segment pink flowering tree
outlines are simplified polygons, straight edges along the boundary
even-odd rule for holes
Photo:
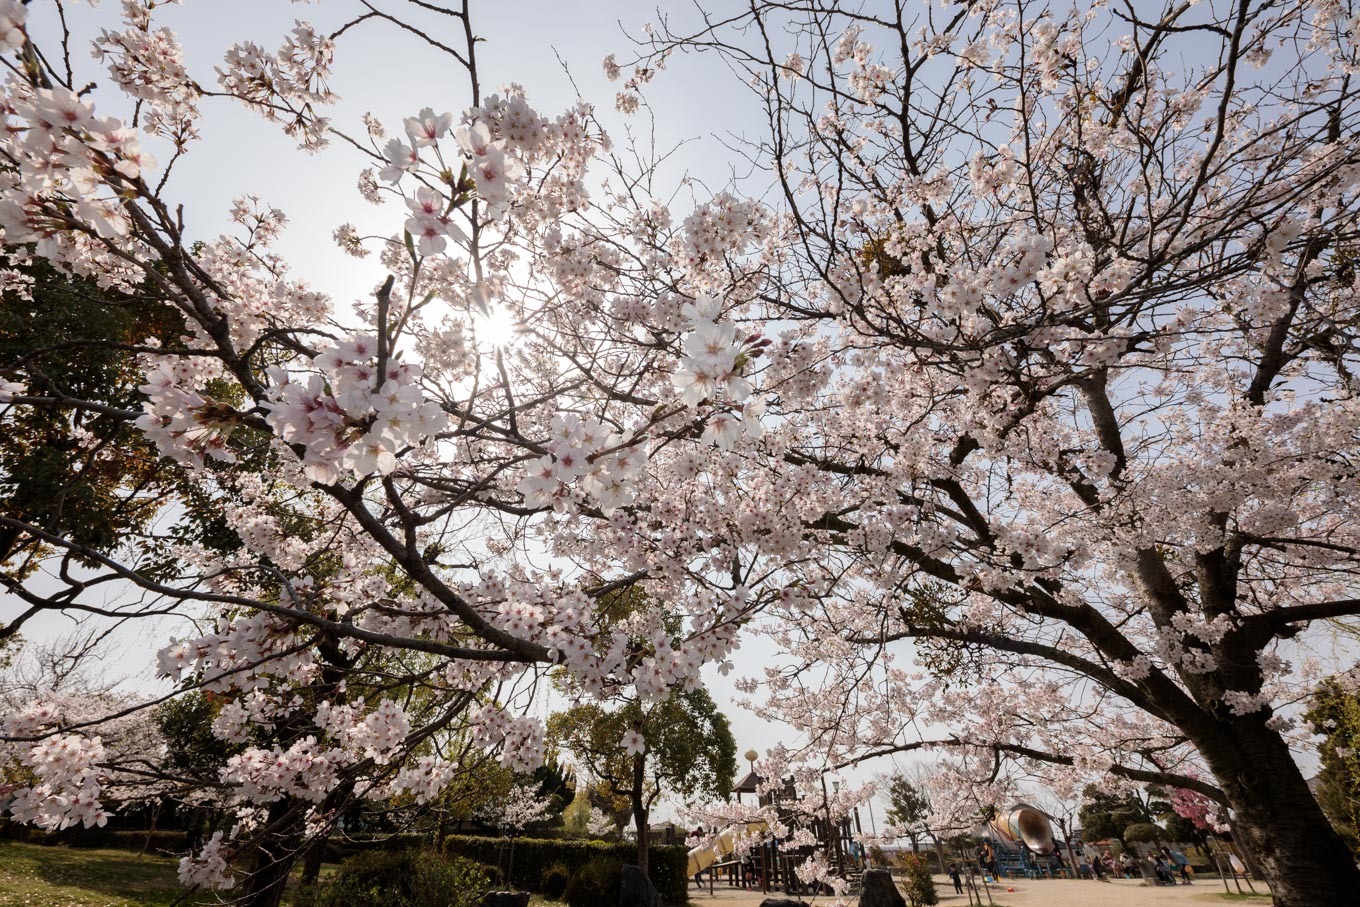
[[[221,698],[218,733],[241,749],[217,779],[236,816],[180,874],[258,905],[276,904],[295,855],[356,797],[433,798],[454,774],[461,729],[517,772],[542,760],[543,728],[524,712],[543,670],[561,670],[582,699],[660,701],[711,663],[730,671],[743,627],[763,629],[786,654],[749,686],[770,693],[762,708],[807,732],[807,751],[767,757],[766,776],[814,797],[823,767],[933,746],[953,754],[930,794],[934,808],[962,816],[979,791],[999,802],[1017,777],[1040,778],[1067,796],[1093,781],[1180,786],[1220,804],[1281,905],[1335,904],[1360,878],[1311,797],[1289,751],[1299,682],[1331,666],[1304,664],[1317,622],[1356,613],[1356,358],[1357,130],[1354,4],[1063,5],[994,0],[941,9],[885,4],[882,15],[814,3],[754,4],[733,18],[649,29],[628,61],[606,60],[622,113],[641,111],[647,83],[688,50],[722,53],[753,84],[768,134],[745,151],[776,192],[721,190],[672,211],[644,148],[615,149],[588,104],[546,115],[515,85],[484,93],[468,4],[335,2],[315,9],[319,22],[194,61],[142,0],[95,39],[98,72],[62,25],[62,4],[0,0],[6,129],[0,139],[0,228],[12,262],[34,258],[122,297],[153,297],[185,319],[178,337],[119,343],[143,373],[139,408],[65,394],[19,363],[0,363],[0,406],[97,414],[136,427],[179,478],[161,518],[108,549],[5,511],[0,528],[40,543],[60,569],[6,577],[24,613],[194,619],[157,656],[166,678]],[[200,152],[203,118],[243,103],[311,152],[350,162],[378,230],[331,224],[337,244],[372,267],[353,307],[325,298],[278,251],[288,219],[265,200],[242,197],[221,234],[182,214],[181,161]],[[465,76],[390,124],[345,109],[327,85],[360,34],[396,23],[415,49],[443,55]],[[14,744],[90,746],[97,730],[37,717],[3,732]],[[600,611],[601,596],[637,584],[650,602],[625,628]],[[211,536],[174,527],[204,511],[216,518]],[[89,786],[54,773],[50,790]],[[823,812],[849,809],[845,790]]]
[[[5,636],[49,611],[120,621],[180,619],[155,658],[172,696],[202,690],[214,703],[213,733],[234,751],[208,786],[229,814],[204,848],[182,860],[180,879],[260,907],[278,904],[291,865],[358,799],[429,803],[457,774],[464,739],[522,773],[543,761],[543,726],[526,712],[542,670],[564,671],[582,696],[662,697],[735,648],[738,626],[760,603],[727,581],[728,569],[700,537],[663,543],[634,527],[651,493],[679,476],[693,483],[706,450],[760,430],[742,372],[762,341],[722,318],[720,300],[703,296],[731,282],[713,265],[693,284],[649,260],[662,247],[694,258],[662,209],[623,194],[596,210],[584,183],[588,163],[617,175],[623,166],[585,103],[548,117],[515,86],[483,94],[469,6],[408,2],[404,21],[357,2],[323,11],[325,25],[300,23],[286,36],[225,48],[221,60],[187,60],[177,37],[158,22],[160,4],[128,0],[119,24],[94,38],[95,66],[67,26],[88,13],[60,3],[0,1],[0,49],[5,61],[0,209],[7,293],[29,292],[22,268],[34,259],[119,300],[151,298],[184,319],[180,332],[101,341],[140,369],[140,406],[122,407],[72,394],[25,358],[0,364],[3,414],[47,409],[59,420],[93,414],[137,431],[176,476],[158,486],[160,513],[111,545],[94,545],[17,507],[0,514],[0,526],[48,569],[6,569],[7,592],[23,609],[6,617]],[[339,248],[372,264],[355,306],[336,305],[293,271],[277,249],[288,218],[262,199],[241,197],[218,234],[189,231],[175,168],[200,150],[202,121],[217,107],[242,104],[278,125],[306,153],[348,155],[362,201],[380,206],[381,233],[333,225]],[[33,700],[0,728],[26,782],[14,792],[18,818],[62,825],[98,823],[119,755],[104,745],[99,728],[118,713],[76,715]],[[393,125],[356,113],[345,123],[327,82],[338,55],[369,26],[399,21],[414,47],[445,55],[465,76],[460,96],[412,103],[412,115]],[[625,632],[596,612],[599,595],[644,582],[677,633],[638,610],[636,632]],[[130,482],[110,489],[110,507],[146,507],[145,488]],[[759,222],[758,206],[731,201],[716,207]],[[655,529],[670,534],[688,519],[668,512]],[[655,336],[641,323],[657,310],[666,323]],[[719,223],[700,230],[748,237]]]
[[[1360,229],[1359,9],[1352,2],[1103,4],[989,0],[958,5],[761,3],[729,16],[665,19],[604,65],[623,80],[620,108],[638,108],[652,80],[687,54],[718,56],[746,79],[768,124],[746,153],[778,181],[772,222],[786,239],[745,314],[775,340],[759,376],[744,374],[766,406],[763,438],[740,435],[715,473],[747,543],[738,568],[758,577],[761,555],[783,559],[783,593],[765,610],[768,632],[789,656],[750,682],[769,714],[800,726],[832,765],[931,747],[952,753],[935,802],[966,807],[968,792],[1036,777],[1069,797],[1086,781],[1152,783],[1189,790],[1220,806],[1280,905],[1342,904],[1360,884],[1355,864],[1311,796],[1291,750],[1302,744],[1293,707],[1310,676],[1336,669],[1311,654],[1323,621],[1360,613],[1356,466],[1360,425],[1356,260]],[[725,360],[693,371],[691,399],[735,400],[747,390],[719,380]]]

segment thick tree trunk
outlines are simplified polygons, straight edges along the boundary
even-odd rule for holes
[[[300,882],[305,885],[315,882],[318,878],[323,863],[329,835],[323,834],[314,839],[308,847],[303,862],[303,867]]]
[[[296,810],[294,819],[285,830],[265,837],[257,847],[250,871],[237,902],[244,907],[280,907],[290,872],[299,857],[299,845],[303,830],[303,811]],[[281,801],[270,807],[269,822],[273,826],[288,810],[288,801]]]
[[[1217,730],[1196,741],[1233,809],[1237,843],[1251,859],[1250,865],[1269,883],[1276,907],[1353,907],[1360,888],[1360,875],[1351,853],[1325,817],[1281,737],[1266,727],[1259,715],[1219,723]]]
[[[637,865],[644,875],[649,875],[649,866],[648,813],[646,809],[639,809],[635,814],[635,829],[638,836],[637,855]]]
[[[145,839],[142,846],[138,853],[139,857],[144,856],[150,848],[157,827],[159,815],[161,810],[161,802],[158,798],[152,805]]]

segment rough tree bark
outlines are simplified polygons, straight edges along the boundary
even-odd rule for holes
[[[1270,887],[1277,907],[1351,907],[1360,890],[1360,873],[1350,852],[1324,816],[1284,741],[1258,718],[1246,717],[1203,728],[1196,742],[1234,811],[1234,827],[1240,843]]]

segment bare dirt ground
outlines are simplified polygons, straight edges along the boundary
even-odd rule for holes
[[[1134,907],[1193,907],[1216,903],[1226,904],[1223,884],[1215,877],[1201,877],[1190,886],[1162,887],[1145,886],[1138,880],[1114,880],[1107,882],[1076,880],[1013,881],[990,886],[991,902],[998,907]],[[691,904],[716,907],[757,907],[765,897],[781,898],[787,895],[773,892],[767,895],[717,886],[712,896],[706,889],[701,893],[691,887]],[[965,907],[969,901],[962,895],[956,895],[946,876],[936,876],[941,907]],[[1265,885],[1254,883],[1260,898],[1232,898],[1232,902],[1265,905],[1269,904]],[[815,907],[834,903],[833,897],[814,898],[803,898]],[[1238,890],[1230,881],[1229,885],[1234,896]],[[1243,891],[1249,891],[1244,882]]]

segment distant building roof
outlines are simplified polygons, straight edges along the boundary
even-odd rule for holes
[[[764,783],[764,779],[753,771],[749,771],[745,777],[734,786],[733,791],[736,793],[756,793],[759,785]]]

